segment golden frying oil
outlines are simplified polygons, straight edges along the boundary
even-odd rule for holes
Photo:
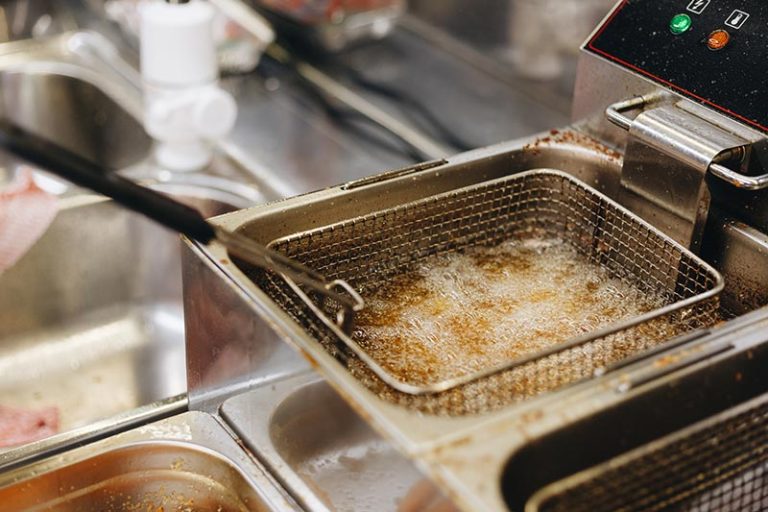
[[[427,259],[411,271],[393,278],[390,282],[366,295],[366,307],[357,318],[353,338],[387,371],[408,383],[422,385],[470,374],[511,361],[608,325],[663,306],[664,298],[651,296],[630,283],[610,276],[606,270],[591,262],[560,240],[512,240],[494,248],[477,248]]]

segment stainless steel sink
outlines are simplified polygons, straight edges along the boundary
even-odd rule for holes
[[[32,510],[60,511],[85,510],[116,511],[147,511],[254,512],[299,510],[273,484],[262,468],[247,456],[214,418],[202,413],[187,413],[171,419],[149,425],[5,474],[0,475],[0,502],[5,510],[25,511]]]
[[[13,267],[0,276],[0,405],[32,409],[54,405],[60,413],[59,431],[69,431],[135,408],[185,393],[186,385],[179,237],[101,197],[55,181],[50,189],[60,194],[59,214],[40,241]],[[157,168],[150,157],[152,142],[141,125],[141,91],[136,71],[122,60],[107,40],[93,33],[70,33],[46,39],[0,44],[0,115],[73,151],[186,202],[211,216],[278,197],[269,186],[250,175],[239,160],[220,151],[213,166],[203,172],[178,175]],[[24,164],[11,155],[0,153],[0,183],[12,178]]]
[[[35,63],[26,63],[18,69],[14,66],[10,66],[0,72],[0,115],[49,139],[55,141],[60,145],[91,160],[99,162],[111,169],[122,169],[135,164],[148,156],[152,141],[135,118],[100,88],[80,77],[73,76],[72,69],[48,69]]]
[[[60,412],[63,431],[164,398],[185,392],[184,328],[180,301],[181,291],[177,236],[103,198],[84,195],[63,200],[59,214],[44,236],[20,262],[0,277],[0,324],[3,334],[0,346],[0,404],[22,407],[56,406]]]
[[[275,383],[231,399],[224,404],[222,414],[250,450],[267,466],[302,505],[310,510],[356,511],[360,510],[395,511],[406,493],[423,478],[414,465],[368,426],[329,385],[312,372]]]

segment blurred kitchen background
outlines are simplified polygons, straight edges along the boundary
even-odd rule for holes
[[[295,58],[328,76],[333,82],[320,87],[297,70],[294,61],[283,62],[268,53],[253,70],[256,59],[232,34],[233,18],[223,30],[222,63],[226,87],[235,94],[240,109],[238,127],[231,136],[234,143],[242,145],[270,172],[280,173],[290,191],[304,191],[418,161],[518,137],[567,123],[579,45],[614,2],[607,0],[411,0],[407,4],[399,0],[249,0],[248,5],[257,9],[275,26],[280,43]],[[79,30],[95,30],[114,42],[127,62],[138,63],[136,0],[19,0],[0,2],[0,38],[9,41]],[[395,122],[382,128],[380,111]],[[365,101],[357,105],[358,95]]]
[[[1,0],[0,5],[0,116],[106,167],[188,203],[209,216],[361,178],[567,125],[579,46],[614,0],[410,0],[250,0],[207,0],[219,11],[214,27],[222,88],[233,96],[238,111],[233,130],[215,143],[214,159],[203,169],[182,172],[161,165],[146,124],[145,84],[139,71],[139,0]],[[58,216],[27,220],[37,228],[25,245],[15,241],[18,262],[0,272],[0,405],[31,411],[58,411],[55,432],[87,430],[89,436],[103,436],[145,417],[147,404],[159,403],[164,414],[186,408],[185,336],[178,235],[39,170],[29,173],[24,161],[0,150],[0,186],[15,180],[18,195],[26,200],[58,198]],[[5,218],[25,220],[18,210]],[[93,422],[110,417],[106,428]]]

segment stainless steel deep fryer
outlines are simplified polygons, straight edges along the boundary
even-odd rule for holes
[[[457,414],[493,409],[510,401],[547,391],[588,376],[608,366],[688,330],[711,325],[718,319],[718,295],[723,285],[720,275],[703,261],[613,201],[565,173],[548,170],[535,170],[475,185],[275,240],[269,246],[326,275],[330,279],[343,279],[362,292],[362,296],[428,257],[478,246],[494,246],[507,240],[534,236],[562,240],[594,264],[607,269],[611,276],[627,280],[647,293],[663,298],[663,306],[640,316],[623,320],[512,361],[501,361],[494,367],[450,379],[422,384],[401,380],[387,371],[333,321],[333,308],[322,309],[296,283],[278,274],[251,269],[250,276],[283,309],[326,348],[345,361],[350,371],[380,396],[429,412]],[[435,397],[451,390],[450,396]]]
[[[768,302],[768,191],[768,120],[763,68],[753,63],[765,61],[765,1],[749,0],[712,2],[703,13],[690,15],[693,29],[683,34],[670,33],[668,23],[687,6],[671,0],[622,0],[585,44],[580,60],[571,126],[371,177],[222,217],[212,222],[280,250],[333,279],[342,278],[364,292],[427,257],[522,236],[527,228],[549,230],[612,274],[667,299],[659,310],[529,357],[435,389],[401,389],[412,382],[397,382],[376,373],[333,322],[334,304],[322,303],[278,276],[234,262],[222,246],[187,247],[185,305],[190,403],[193,408],[218,408],[222,399],[280,372],[287,374],[282,341],[288,341],[370,423],[435,481],[461,510],[522,511],[531,496],[543,487],[765,393],[766,330],[768,310],[754,311]],[[717,52],[707,48],[706,32],[721,27],[733,9],[750,12],[748,24],[732,34],[730,47]],[[722,294],[723,310],[737,318],[675,338],[676,332],[713,322],[722,281],[671,238],[722,270],[727,284]],[[563,177],[543,176],[535,169],[557,169],[586,182],[652,225],[637,220],[620,207]],[[603,368],[610,370],[595,379],[586,379]],[[264,412],[254,407],[247,414],[254,417]]]

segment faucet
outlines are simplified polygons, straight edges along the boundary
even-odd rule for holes
[[[213,32],[214,8],[207,2],[199,0],[153,0],[142,6],[140,37],[141,71],[145,95],[144,118],[145,129],[156,140],[155,155],[158,165],[173,171],[192,171],[201,169],[211,161],[213,154],[213,142],[226,136],[234,126],[237,114],[237,106],[232,96],[218,85],[218,67]]]

